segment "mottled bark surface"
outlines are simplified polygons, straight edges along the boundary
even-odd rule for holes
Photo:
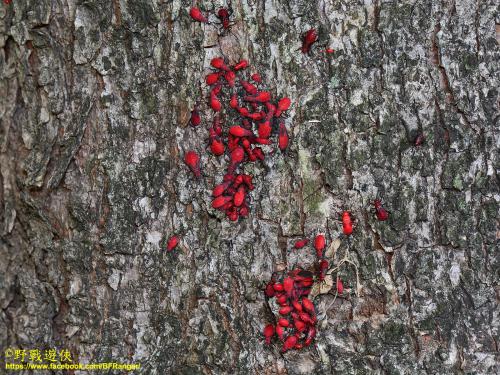
[[[461,373],[492,374],[499,371],[499,162],[498,92],[499,83],[498,6],[494,0],[381,1],[235,0],[232,31],[217,38],[218,28],[191,22],[187,13],[192,1],[138,0],[15,0],[9,5],[0,4],[0,165],[0,347],[67,348],[79,362],[141,362],[143,374],[444,374]],[[286,124],[291,129],[291,146],[286,155],[276,153],[249,169],[256,176],[250,217],[234,225],[210,207],[210,188],[221,179],[225,162],[206,155],[206,124],[195,130],[187,126],[190,110],[197,99],[209,59],[222,53],[232,62],[243,57],[258,69],[276,97],[289,95],[294,103]],[[260,329],[273,319],[261,289],[278,265],[298,260],[286,251],[297,237],[328,229],[329,241],[341,233],[337,220],[342,209],[350,209],[357,221],[350,252],[360,272],[360,295],[355,296],[356,280],[352,266],[340,271],[350,295],[332,303],[332,295],[317,296],[315,303],[322,318],[314,347],[281,355],[278,346],[265,347]],[[310,27],[318,27],[321,41],[336,49],[333,57],[301,55],[299,36]],[[186,149],[201,151],[205,178],[196,182],[181,161]],[[369,205],[378,194],[392,214],[388,222],[376,222]],[[182,235],[181,247],[167,255],[164,242],[173,232]],[[420,132],[427,141],[419,148],[411,145]],[[310,266],[313,256],[303,255],[299,263]],[[197,3],[210,9],[209,0]],[[203,117],[211,113],[202,105]],[[345,251],[345,239],[338,252]]]

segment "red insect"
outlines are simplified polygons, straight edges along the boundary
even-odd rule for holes
[[[195,106],[191,112],[191,115],[190,122],[193,127],[198,126],[201,122],[201,118],[197,109],[197,106]]]
[[[244,80],[240,80],[240,82],[242,86],[247,93],[251,95],[256,95],[258,91],[257,87],[250,83]]]
[[[237,192],[234,195],[234,199],[233,197],[234,204],[236,207],[240,207],[243,203],[245,198],[245,188],[243,185],[239,187]]]
[[[269,92],[264,91],[257,94],[257,95],[253,97],[249,96],[245,96],[243,99],[244,101],[253,102],[259,102],[263,103],[268,102],[271,100],[271,96]]]
[[[196,152],[192,151],[188,151],[185,155],[184,161],[195,175],[196,177],[200,177],[201,174],[200,169],[200,164],[199,166],[200,160],[199,156]]]
[[[221,195],[226,191],[229,186],[231,182],[229,180],[218,185],[214,188],[212,193],[213,197],[217,197]]]
[[[280,292],[282,292],[284,289],[283,284],[277,283],[275,285],[274,283],[274,287],[273,285],[275,291]]]
[[[263,333],[265,337],[266,344],[268,344],[268,346],[271,342],[271,340],[275,333],[275,329],[274,325],[270,324],[266,325],[263,331]]]
[[[11,4],[12,0],[3,0],[4,4],[8,5]]]
[[[292,300],[292,305],[295,310],[299,312],[302,312],[303,308],[302,310],[302,305],[296,300]]]
[[[203,23],[209,23],[208,19],[206,18],[198,8],[194,7],[193,6],[190,10],[190,16],[196,21]]]
[[[231,196],[219,196],[212,201],[212,206],[214,209],[218,209],[226,205],[226,204],[231,202],[232,198]]]
[[[228,29],[230,26],[230,21],[229,19],[232,12],[230,7],[229,9],[224,8],[220,8],[217,14],[217,16],[221,22],[224,29]]]
[[[269,138],[269,137],[271,133],[272,129],[268,120],[264,122],[259,124],[258,127],[258,132],[259,138]]]
[[[255,73],[251,75],[251,79],[255,82],[260,83],[262,82],[262,79],[260,75],[261,74]]]
[[[178,244],[179,240],[177,236],[173,236],[169,238],[167,242],[167,249],[168,251],[172,251]]]
[[[294,348],[298,341],[297,336],[293,335],[291,336],[289,336],[285,341],[282,348],[282,352],[285,352],[293,348]]]
[[[388,211],[383,208],[382,205],[381,200],[377,199],[374,201],[374,205],[377,218],[380,221],[384,221],[388,219],[389,215]]]
[[[348,211],[344,211],[342,214],[342,218],[343,232],[345,235],[351,235],[353,231],[353,222],[349,212]]]
[[[284,306],[286,307],[282,307],[279,311],[280,316],[281,315],[285,315],[289,314],[292,310],[292,307],[288,306]]]
[[[278,321],[278,325],[282,326],[283,327],[288,327],[290,324],[288,320],[284,318],[280,318]]]
[[[312,28],[305,33],[303,38],[302,45],[301,49],[302,53],[306,54],[309,53],[311,48],[312,44],[316,42],[318,38],[317,31],[313,28]]]
[[[295,249],[300,249],[307,245],[309,241],[309,239],[301,239],[303,240],[296,241],[294,245]]]
[[[287,97],[284,97],[279,101],[276,109],[274,115],[277,117],[279,117],[283,111],[287,111],[291,104],[291,100]]]
[[[228,71],[230,71],[230,70],[226,65],[223,58],[218,57],[211,59],[211,66],[217,69]]]
[[[339,278],[337,282],[336,289],[337,287],[337,292],[338,294],[342,294],[344,289],[343,283],[341,279]]]
[[[306,323],[300,320],[294,320],[294,325],[298,332],[302,332],[306,327]]]
[[[230,103],[230,107],[234,109],[238,108],[238,101],[237,96],[238,95],[234,94],[231,96]]]
[[[231,160],[233,165],[235,165],[243,161],[245,154],[244,149],[241,147],[236,147],[231,153]]]
[[[317,235],[314,242],[314,246],[316,250],[317,256],[318,258],[322,258],[323,256],[323,252],[325,248],[326,242],[325,244],[325,239],[324,235],[320,234],[321,235]]]
[[[214,73],[211,73],[206,76],[205,80],[207,84],[209,86],[214,84],[218,82],[220,75],[220,73],[218,72]]]
[[[246,60],[240,60],[234,67],[233,69],[236,71],[244,69],[248,67],[248,61]]]
[[[421,133],[419,133],[415,139],[414,141],[414,145],[418,147],[419,146],[423,144],[425,140],[425,138],[423,134]]]
[[[282,152],[287,148],[289,141],[288,133],[285,125],[284,122],[280,122],[279,127],[279,136],[278,145],[280,149]]]
[[[211,150],[214,155],[219,156],[223,154],[224,154],[224,143],[219,140],[215,138],[211,140],[210,148]]]
[[[218,112],[220,111],[222,107],[221,103],[215,95],[215,94],[212,93],[210,99],[210,105],[213,111]]]
[[[325,278],[327,270],[328,270],[329,264],[327,260],[324,259],[320,261],[319,266],[318,277],[319,281],[323,281]]]
[[[302,300],[302,305],[306,311],[313,313],[315,312],[314,305],[311,300],[310,301],[307,297],[303,297]]]
[[[282,327],[278,325],[277,327],[276,325],[276,333],[280,339],[281,340],[283,341],[284,339],[284,331],[283,327]]]
[[[290,277],[288,277],[284,279],[283,284],[284,289],[287,295],[290,297],[294,286],[294,280]]]
[[[253,132],[250,131],[243,128],[239,126],[233,126],[229,129],[229,133],[235,136],[236,137],[250,137],[254,135]]]
[[[326,53],[331,54],[335,52],[335,50],[331,48],[326,48],[325,51]]]

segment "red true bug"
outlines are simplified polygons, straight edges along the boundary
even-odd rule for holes
[[[284,328],[278,325],[276,327],[276,333],[280,339],[281,340],[283,341],[284,339]]]
[[[238,146],[231,152],[231,160],[233,164],[237,164],[243,161],[245,153],[243,148]]]
[[[236,75],[234,71],[228,70],[224,75],[224,77],[228,83],[230,87],[233,87],[235,83]]]
[[[269,126],[269,121],[264,121],[259,124],[259,127],[257,131],[259,135],[259,138],[269,138],[270,134],[271,136],[271,131],[272,129],[270,124]]]
[[[213,111],[218,112],[220,111],[222,107],[221,103],[213,93],[210,98],[210,105]]]
[[[284,289],[287,295],[290,297],[292,291],[294,286],[294,280],[290,277],[288,277],[284,279],[283,284]]]
[[[317,235],[314,242],[314,246],[316,250],[317,256],[318,258],[322,258],[324,249],[326,244],[324,235],[320,234],[318,235]]]
[[[329,265],[328,261],[324,259],[320,261],[319,266],[318,277],[319,281],[323,281],[325,279],[327,268],[328,270]]]
[[[262,103],[269,102],[271,99],[271,95],[269,92],[263,91],[258,93],[256,94],[258,95],[251,97],[253,96],[247,96],[243,97],[244,102],[245,101],[252,102],[264,102]]]
[[[201,118],[197,109],[197,108],[196,104],[191,112],[191,115],[190,122],[193,127],[198,126],[201,122]]]
[[[309,241],[309,239],[304,239],[296,241],[294,245],[295,249],[300,249],[307,245]]]
[[[230,21],[229,19],[232,12],[231,8],[228,9],[224,8],[220,8],[217,14],[217,16],[221,22],[224,29],[228,29],[230,25]]]
[[[179,240],[177,236],[173,236],[169,238],[167,242],[167,249],[168,251],[172,251],[178,244]]]
[[[229,133],[235,136],[236,137],[250,137],[254,135],[252,131],[247,130],[239,126],[233,126],[229,129]]]
[[[289,350],[290,349],[294,348],[294,347],[297,343],[298,340],[296,336],[294,335],[290,336],[285,340],[285,341],[282,348],[282,352],[285,352]]]
[[[337,286],[336,284],[337,292],[338,294],[342,294],[344,289],[342,280],[339,278],[338,277]]]
[[[258,90],[257,87],[250,83],[244,80],[240,80],[241,85],[248,94],[253,95],[257,94]]]
[[[215,138],[211,140],[210,148],[211,150],[214,155],[219,156],[223,154],[224,154],[224,143],[219,140]]]
[[[274,281],[272,280],[266,285],[265,292],[266,297],[270,298],[275,296],[275,292],[276,293],[273,286],[274,286]]]
[[[303,321],[299,320],[294,320],[294,325],[298,332],[302,332],[306,327],[306,325]]]
[[[241,60],[232,68],[236,71],[244,69],[248,67],[248,61],[244,60]]]
[[[212,207],[216,209],[218,209],[222,207],[232,200],[232,197],[230,196],[217,196],[212,202]]]
[[[195,175],[196,177],[200,177],[201,174],[200,169],[199,163],[200,159],[198,154],[196,152],[192,151],[188,151],[185,155],[184,161]]]
[[[259,73],[255,73],[251,75],[251,79],[255,82],[260,83],[262,82],[262,79]]]
[[[230,181],[226,181],[216,186],[213,190],[212,195],[213,197],[217,197],[221,195],[226,191],[230,184]]]
[[[214,84],[218,82],[220,75],[220,73],[218,72],[214,73],[211,73],[206,76],[205,79],[206,82],[209,86]]]
[[[353,224],[352,219],[349,212],[348,211],[344,211],[342,214],[343,233],[346,235],[351,235],[353,231]]]
[[[211,59],[211,66],[217,69],[228,71],[230,71],[230,70],[226,65],[223,58],[218,57]]]
[[[203,23],[209,23],[208,19],[206,18],[198,8],[194,7],[193,6],[190,10],[190,16],[196,21]]]
[[[303,297],[302,300],[302,305],[306,311],[307,310],[309,312],[314,313],[314,305],[311,300],[310,301],[307,297]]]
[[[423,144],[425,140],[423,133],[419,133],[416,137],[414,141],[414,145],[418,147],[419,146]]]
[[[377,199],[375,199],[374,203],[375,211],[377,218],[380,221],[384,221],[388,219],[389,215],[388,211],[383,208],[381,200]]]
[[[286,306],[282,307],[279,311],[280,316],[281,315],[285,315],[289,314],[292,310],[292,307],[288,306]]]
[[[278,292],[282,292],[284,289],[283,284],[279,283],[275,283],[273,287],[274,287],[274,290]]]
[[[239,187],[237,192],[234,195],[233,202],[234,200],[234,205],[237,207],[241,206],[244,201],[245,197],[245,189],[243,185]]]
[[[311,48],[312,44],[316,42],[318,38],[317,31],[313,28],[312,28],[305,33],[303,37],[302,45],[301,49],[302,53],[306,54],[309,53]]]
[[[283,327],[288,327],[290,324],[288,320],[284,318],[280,318],[278,321],[278,325],[282,326]]]
[[[238,95],[234,94],[231,96],[230,103],[230,107],[234,109],[238,108],[238,101],[237,96]]]
[[[289,140],[287,130],[285,125],[284,122],[280,122],[279,127],[279,140],[278,144],[281,151],[283,151],[287,148]]]
[[[302,305],[296,300],[292,300],[292,305],[295,310],[299,312],[303,311],[302,310]]]
[[[278,117],[282,115],[280,114],[284,111],[288,110],[291,104],[291,100],[287,97],[283,97],[285,98],[280,99],[274,113],[275,117]]]
[[[270,345],[271,340],[275,333],[275,329],[274,325],[270,324],[266,325],[263,331],[263,333],[265,337],[266,344]]]

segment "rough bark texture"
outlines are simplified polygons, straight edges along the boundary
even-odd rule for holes
[[[218,27],[193,23],[187,14],[192,1],[138,0],[13,0],[11,5],[0,4],[0,163],[1,240],[0,245],[0,347],[67,348],[79,362],[121,361],[142,363],[143,374],[438,374],[499,372],[499,162],[498,92],[499,83],[498,4],[495,0],[380,1],[235,0],[232,31],[217,38]],[[209,59],[222,53],[232,62],[243,57],[259,70],[276,96],[289,95],[294,104],[287,121],[293,139],[287,154],[276,153],[251,169],[256,181],[250,218],[233,224],[210,208],[210,187],[221,179],[224,162],[208,156],[205,150],[206,129],[188,127],[189,111],[199,96]],[[281,355],[278,346],[265,347],[260,329],[274,319],[261,290],[275,268],[287,262],[311,265],[312,257],[287,253],[294,239],[328,229],[329,241],[339,236],[339,211],[349,209],[358,222],[351,243],[351,255],[360,272],[360,295],[356,296],[356,279],[352,266],[340,270],[350,296],[333,301],[330,294],[314,299],[322,320],[314,347]],[[300,35],[312,26],[318,28],[321,40],[337,50],[332,58],[300,54]],[[202,152],[203,179],[196,182],[181,160],[188,148]],[[392,214],[389,222],[376,222],[369,205],[378,194]],[[181,247],[167,255],[164,242],[173,232],[182,235]],[[420,132],[427,138],[421,147],[411,145]],[[197,4],[210,9],[209,0]],[[345,239],[338,254],[346,250]],[[210,114],[203,103],[203,116]]]

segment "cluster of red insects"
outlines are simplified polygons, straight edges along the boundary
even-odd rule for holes
[[[213,190],[212,208],[224,211],[229,220],[237,221],[239,217],[247,217],[249,210],[247,199],[248,193],[254,189],[251,175],[237,172],[244,163],[264,160],[265,156],[261,146],[270,145],[273,128],[278,130],[278,146],[282,152],[287,148],[289,140],[287,131],[282,115],[291,105],[290,99],[286,97],[273,102],[270,92],[258,88],[262,82],[261,76],[257,73],[250,75],[250,79],[242,79],[242,74],[249,66],[245,59],[230,67],[223,58],[215,57],[210,64],[214,70],[205,77],[205,81],[210,90],[207,102],[214,114],[209,132],[209,145],[211,153],[217,157],[229,152],[230,162],[222,181]],[[283,343],[282,352],[292,349],[301,349],[311,344],[316,334],[317,318],[313,302],[307,297],[310,293],[314,282],[323,281],[329,268],[329,263],[324,256],[326,241],[324,235],[320,234],[315,237],[314,242],[318,262],[313,272],[297,268],[284,274],[279,281],[275,273],[265,289],[266,298],[275,298],[279,308],[280,317],[276,325],[268,324],[264,329],[265,340],[268,345],[276,334]],[[199,155],[192,150],[185,153],[184,161],[198,179],[201,175]],[[319,39],[315,29],[311,29],[303,35],[301,52],[308,55],[312,46]],[[227,103],[235,116],[234,124],[224,131],[223,122],[220,115],[223,109],[223,103]],[[231,10],[229,1],[229,8],[220,8],[216,15],[225,30],[229,28]],[[342,214],[343,235],[350,236],[353,231],[353,222],[349,212],[345,210]],[[381,201],[377,199],[374,203],[376,218],[381,221],[387,220],[389,214],[382,206]],[[198,8],[192,7],[189,15],[196,21],[209,24],[209,19]],[[196,104],[191,113],[190,124],[194,127],[201,125],[201,117]],[[167,250],[172,251],[179,243],[178,236],[173,236],[167,240]],[[294,244],[294,249],[301,249],[309,243],[309,239],[301,239]],[[343,293],[343,285],[341,280],[337,279],[336,286],[338,295]],[[334,49],[326,48],[326,53],[333,53]]]
[[[262,90],[258,87],[262,81],[259,74],[255,73],[250,76],[250,80],[245,80],[241,76],[245,69],[249,67],[247,60],[242,60],[230,68],[222,58],[218,57],[212,59],[210,65],[214,70],[205,77],[205,82],[210,89],[208,103],[214,114],[209,132],[209,141],[210,151],[217,157],[224,155],[228,151],[230,159],[223,181],[213,189],[213,195],[212,208],[223,211],[230,220],[235,221],[241,216],[246,218],[249,210],[247,200],[248,192],[253,190],[252,176],[248,174],[239,174],[235,172],[245,163],[265,160],[265,155],[261,145],[270,145],[273,128],[278,128],[278,146],[282,152],[287,148],[289,140],[288,134],[282,114],[289,109],[291,102],[289,98],[285,97],[274,103],[270,92]],[[200,157],[195,151],[187,151],[184,160],[196,177],[200,177]],[[224,131],[220,114],[223,108],[223,103],[227,104],[235,116],[234,122],[238,122]],[[191,114],[190,124],[195,127],[201,124],[201,117],[196,105]]]
[[[292,349],[301,349],[310,345],[316,334],[317,319],[314,304],[306,297],[310,294],[313,283],[324,281],[330,263],[325,258],[326,240],[324,234],[318,234],[313,241],[318,261],[315,272],[305,270],[297,268],[287,273],[280,283],[277,279],[275,273],[265,289],[266,298],[276,298],[276,302],[280,306],[279,313],[280,317],[276,325],[270,324],[266,325],[263,331],[267,345],[276,334],[283,343],[282,353]],[[342,215],[343,234],[347,236],[351,235],[353,231],[353,222],[349,212],[344,211]],[[294,249],[302,249],[310,242],[307,238],[295,242]],[[336,284],[337,294],[343,294],[343,282],[339,278]]]
[[[330,266],[328,261],[325,257],[326,240],[324,235],[320,234],[314,238],[314,245],[318,262],[314,272],[297,268],[282,276],[282,280],[278,281],[275,273],[265,289],[266,298],[275,298],[280,308],[278,312],[280,317],[275,325],[269,324],[264,327],[263,333],[266,343],[270,345],[272,338],[276,335],[283,342],[282,353],[292,349],[301,349],[310,345],[316,334],[317,319],[314,305],[308,296],[314,283],[324,281],[328,270]],[[342,226],[342,232],[345,237],[353,234],[353,220],[349,211],[344,211],[341,216]],[[376,217],[380,221],[388,220],[389,212],[383,208],[380,199],[375,199],[374,204]],[[295,242],[294,249],[301,249],[309,243],[309,239],[306,238]],[[345,289],[341,280],[337,277],[336,286],[337,294],[341,295]]]

